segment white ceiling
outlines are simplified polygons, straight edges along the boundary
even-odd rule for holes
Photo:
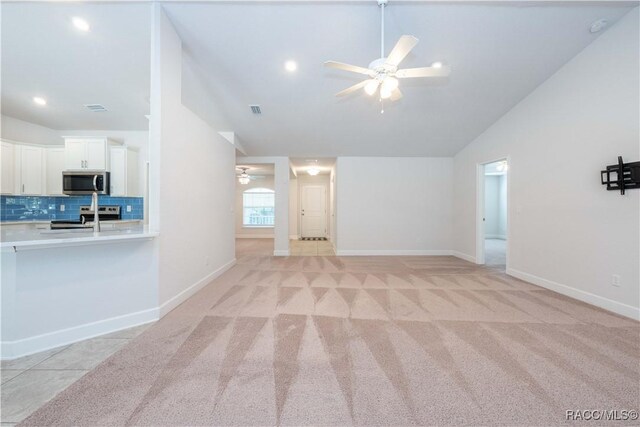
[[[305,157],[303,158],[290,158],[290,163],[292,168],[296,174],[305,173],[312,168],[316,168],[320,170],[320,174],[329,174],[334,166],[336,158],[325,158]]]
[[[1,4],[2,12],[2,113],[16,118],[56,129],[148,130],[148,120],[143,116],[149,113],[150,34],[150,9],[148,4],[66,3],[5,3]],[[71,17],[83,17],[92,26],[89,33],[80,32],[71,24]],[[100,113],[90,112],[83,104],[102,103],[109,111]],[[47,107],[37,107],[32,100],[33,96],[43,96],[48,102]]]
[[[401,66],[417,68],[439,60],[453,67],[451,78],[442,82],[402,80],[403,100],[386,104],[383,116],[376,100],[360,94],[344,99],[336,99],[333,94],[359,81],[358,75],[322,68],[322,62],[331,59],[365,66],[379,55],[379,8],[372,2],[163,2],[183,41],[187,54],[185,79],[197,78],[205,82],[210,100],[193,99],[198,90],[186,83],[182,100],[222,131],[234,131],[249,155],[274,155],[307,158],[345,156],[450,156],[466,145],[595,38],[587,29],[592,22],[603,17],[613,23],[638,3],[527,3],[523,4],[390,2],[386,15],[387,52],[402,33],[416,35],[421,41]],[[148,112],[150,3],[26,3],[2,3],[2,113],[56,129],[146,129]],[[93,26],[90,33],[80,34],[70,24],[70,17],[80,15]],[[109,113],[91,113],[82,106],[87,103],[101,103],[109,109]],[[295,75],[284,71],[283,62],[295,58],[299,67]],[[38,109],[30,99],[35,95],[45,96],[50,104]],[[248,104],[261,104],[263,116],[251,115]]]
[[[401,65],[405,67],[425,66],[439,60],[451,66],[453,71],[448,81],[435,83],[422,80],[402,81],[401,86],[405,96],[400,102],[387,104],[383,116],[375,99],[359,95],[336,100],[335,93],[359,81],[358,75],[324,68],[323,62],[330,59],[365,66],[379,55],[380,31],[378,6],[372,2],[281,2],[165,3],[165,7],[184,42],[190,56],[201,68],[203,77],[216,104],[225,106],[226,118],[250,155],[317,156],[450,156],[470,142],[598,36],[587,31],[593,21],[604,17],[614,23],[635,4],[604,6],[600,3],[549,3],[521,6],[511,4],[463,3],[389,3],[386,13],[386,43],[389,50],[401,34],[412,34],[420,38],[420,43]],[[298,61],[298,72],[288,74],[282,66],[288,58]],[[262,117],[250,114],[249,103],[262,105]]]
[[[274,164],[249,164],[243,163],[236,165],[236,173],[240,175],[241,171],[240,168],[247,168],[247,173],[250,175],[263,176],[267,176],[274,175]]]

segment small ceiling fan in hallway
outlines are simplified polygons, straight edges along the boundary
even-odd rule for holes
[[[369,78],[336,94],[338,97],[350,94],[362,88],[367,94],[372,96],[378,92],[381,100],[387,99],[398,100],[403,96],[399,88],[399,83],[398,79],[411,78],[438,77],[447,77],[450,73],[450,68],[439,63],[435,63],[428,67],[397,69],[400,63],[420,41],[416,37],[409,35],[402,35],[387,57],[384,56],[384,10],[389,0],[377,0],[381,10],[381,57],[371,62],[367,68],[334,61],[325,61],[324,66],[369,76]]]

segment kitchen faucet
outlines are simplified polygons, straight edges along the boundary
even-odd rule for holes
[[[93,226],[93,231],[96,232],[100,232],[100,224],[98,208],[98,194],[97,192],[93,192],[92,196],[91,209],[92,209],[94,213]]]

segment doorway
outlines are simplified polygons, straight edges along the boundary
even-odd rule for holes
[[[478,232],[477,263],[505,271],[507,263],[508,241],[508,178],[509,164],[506,158],[479,165],[478,206],[479,222]]]
[[[326,187],[321,185],[303,185],[301,193],[301,235],[302,239],[311,238],[326,238]]]

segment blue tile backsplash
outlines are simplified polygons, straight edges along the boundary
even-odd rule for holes
[[[60,197],[35,196],[8,196],[2,195],[0,199],[0,222],[9,221],[37,221],[60,220],[79,220],[79,206],[91,205],[91,195]],[[99,195],[99,205],[121,205],[122,220],[138,219],[142,220],[144,213],[144,202],[142,197],[113,197],[105,195]],[[65,205],[65,212],[60,211],[60,205]],[[131,212],[126,212],[126,205],[131,206]]]

